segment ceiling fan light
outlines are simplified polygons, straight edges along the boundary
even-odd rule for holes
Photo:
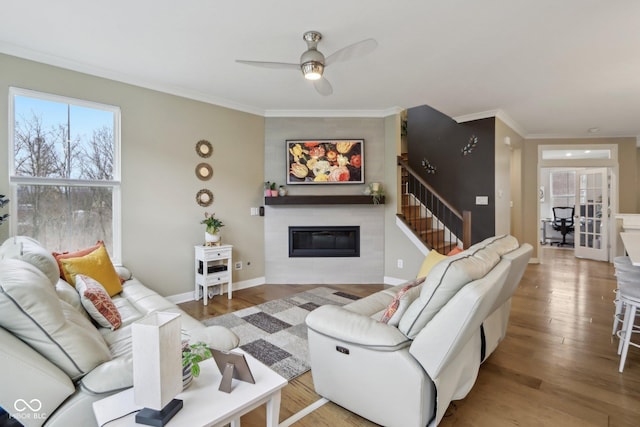
[[[323,73],[324,66],[322,63],[315,61],[310,61],[302,64],[301,69],[305,78],[309,80],[317,80],[321,78]]]

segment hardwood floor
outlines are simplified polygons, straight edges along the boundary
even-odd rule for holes
[[[544,248],[542,252],[542,264],[528,266],[522,281],[512,300],[512,310],[506,338],[482,366],[472,391],[463,399],[451,404],[439,426],[640,426],[640,349],[630,348],[624,373],[618,373],[617,340],[611,336],[614,280],[612,264],[574,258],[572,250]],[[218,296],[205,308],[200,301],[181,304],[182,308],[195,317],[201,319],[229,312],[314,287],[314,286],[265,285],[236,292],[232,301]],[[321,398],[314,392],[311,372],[290,381],[283,391],[280,417],[282,421]],[[374,424],[330,402],[293,425],[302,427],[370,426]],[[331,287],[364,296],[382,289],[383,285],[344,285]],[[259,408],[242,418],[242,424],[250,426],[264,425],[265,408]]]

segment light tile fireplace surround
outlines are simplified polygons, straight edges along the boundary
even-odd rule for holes
[[[383,283],[384,267],[384,205],[311,205],[309,206],[265,206],[265,269],[266,283],[273,284],[356,284]],[[289,226],[360,226],[360,257],[289,257]]]

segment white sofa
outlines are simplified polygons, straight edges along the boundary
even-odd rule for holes
[[[306,319],[313,380],[317,393],[343,407],[382,426],[415,427],[433,426],[439,423],[451,401],[465,397],[475,382],[480,365],[495,349],[506,333],[512,295],[520,282],[533,248],[527,244],[520,246],[513,236],[497,236],[479,243],[460,253],[437,263],[428,274],[424,282],[403,295],[397,312],[388,324],[380,322],[382,314],[402,286],[386,289],[345,306],[322,306],[310,313]]]
[[[122,326],[114,330],[96,325],[85,310],[75,289],[59,277],[60,271],[54,257],[34,240],[26,237],[15,237],[7,240],[0,247],[0,385],[0,406],[26,426],[97,426],[92,410],[92,403],[109,395],[132,386],[131,323],[155,311],[180,312],[184,334],[191,342],[203,341],[215,348],[227,350],[238,346],[238,337],[226,328],[217,326],[206,327],[173,304],[133,278],[126,268],[116,268],[116,272],[124,280],[122,292],[112,298],[122,319]]]

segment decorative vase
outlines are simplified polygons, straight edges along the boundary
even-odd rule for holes
[[[192,364],[193,363],[188,363],[187,365],[183,367],[183,374],[182,378],[183,386],[183,390],[187,389],[192,382],[193,378],[192,371],[191,372]]]
[[[287,195],[287,189],[283,186],[281,186],[278,191],[279,195],[279,196],[283,196],[283,197]]]
[[[205,242],[206,246],[212,246],[216,244],[220,241],[220,237],[219,233],[213,233],[213,234],[206,231],[205,232]]]

